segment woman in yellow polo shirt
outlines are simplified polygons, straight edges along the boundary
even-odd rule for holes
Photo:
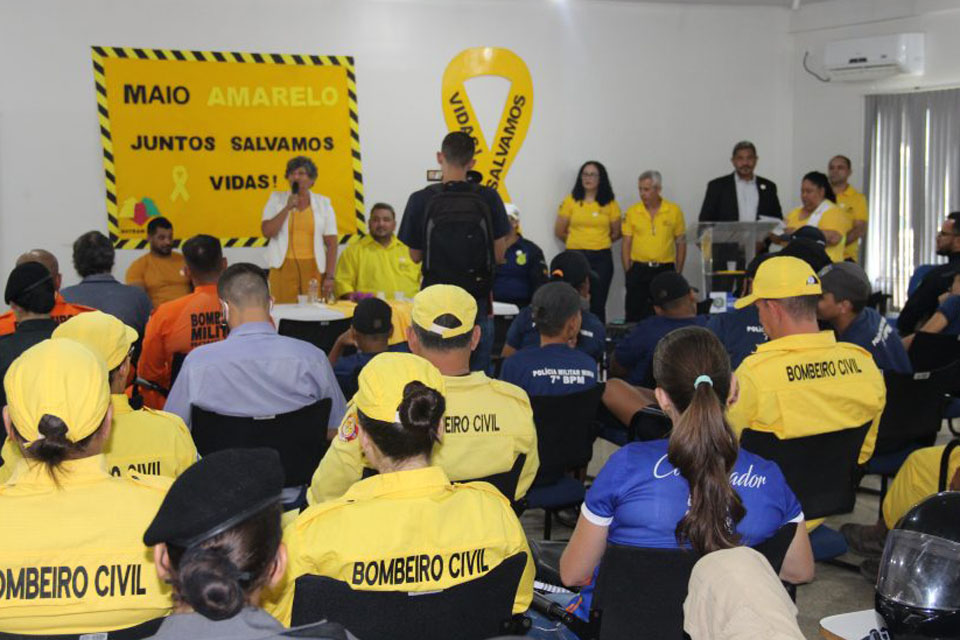
[[[580,251],[586,256],[592,269],[597,275],[596,281],[592,282],[590,310],[605,322],[605,307],[614,268],[611,247],[621,236],[621,211],[613,192],[606,169],[600,162],[588,161],[581,167],[575,184],[570,194],[565,198],[560,206],[555,224],[555,235],[566,244],[567,249]]]
[[[290,625],[296,578],[305,575],[326,576],[343,582],[355,590],[378,591],[432,592],[480,578],[511,556],[526,554],[524,574],[516,589],[513,613],[521,613],[529,607],[535,570],[524,532],[507,499],[493,486],[484,482],[452,484],[441,467],[430,465],[430,451],[441,436],[445,386],[443,376],[429,361],[409,353],[379,353],[361,371],[357,392],[337,436],[345,440],[358,439],[364,457],[379,474],[358,481],[340,498],[309,507],[285,530],[289,559],[285,580],[274,602],[265,606],[279,621]],[[406,572],[406,579],[396,582],[394,573],[381,570],[403,561],[417,570]],[[376,636],[341,619],[358,637]]]
[[[296,303],[298,295],[307,294],[311,280],[317,280],[322,297],[327,298],[333,296],[335,268],[337,256],[337,224],[334,210],[328,197],[310,191],[318,176],[317,166],[308,157],[298,156],[288,161],[285,175],[291,186],[290,191],[273,192],[265,205],[262,216],[261,231],[270,241],[265,250],[266,263],[270,270],[269,278],[272,296],[277,303]]]
[[[49,339],[24,352],[12,365],[3,380],[9,402],[2,412],[7,437],[18,445],[23,455],[9,480],[0,487],[0,512],[3,518],[0,543],[0,633],[32,635],[101,634],[126,628],[133,638],[149,636],[172,606],[169,588],[158,580],[151,555],[141,539],[170,485],[170,479],[148,476],[142,478],[110,476],[101,451],[110,434],[112,410],[105,362],[86,347],[68,338]]]
[[[809,225],[819,228],[824,234],[827,243],[826,252],[833,262],[843,261],[846,242],[846,234],[852,229],[853,223],[850,215],[835,204],[836,197],[825,174],[814,171],[805,175],[801,184],[801,197],[802,205],[789,213],[785,221],[787,233],[791,233],[800,227]]]

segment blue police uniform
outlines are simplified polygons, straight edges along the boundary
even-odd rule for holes
[[[951,335],[956,335],[960,334],[960,295],[951,295],[946,298],[943,303],[939,306],[938,311],[946,317],[948,324],[940,333]]]
[[[711,315],[707,322],[706,327],[717,335],[730,357],[732,370],[736,369],[745,357],[753,353],[757,345],[767,342],[768,338],[760,322],[756,306],[751,305],[745,308]]]
[[[377,354],[373,353],[366,353],[357,351],[356,353],[339,357],[333,366],[333,370],[339,384],[343,389],[344,384],[352,379],[355,385],[355,378],[363,367]],[[408,343],[404,342],[388,346],[387,352],[399,352],[410,353]]]
[[[581,512],[585,519],[598,526],[608,527],[607,543],[648,548],[679,549],[675,534],[676,525],[687,512],[689,497],[689,483],[667,459],[668,439],[653,441],[630,443],[613,454],[602,469],[587,494]],[[747,513],[736,527],[743,545],[754,546],[770,538],[785,524],[804,520],[802,508],[776,464],[741,449],[729,479],[743,503]],[[584,619],[588,617],[596,574],[596,569],[590,585],[584,587],[568,608]]]
[[[497,266],[493,287],[494,300],[514,304],[523,307],[529,305],[534,292],[539,286],[547,281],[547,265],[542,251],[535,243],[522,237],[518,237],[517,241],[505,250],[505,263]]]
[[[563,344],[550,344],[540,347],[524,349],[507,358],[503,363],[500,378],[505,381],[521,387],[531,396],[556,396],[572,394],[592,388],[597,382],[597,362],[586,353]]]
[[[672,318],[664,316],[651,316],[638,323],[634,328],[617,346],[614,353],[617,363],[630,371],[626,380],[632,384],[649,387],[653,387],[652,360],[654,351],[659,340],[673,330],[688,326],[705,326],[707,319],[703,315],[686,318]]]
[[[852,343],[862,347],[872,354],[878,368],[882,371],[892,371],[904,374],[913,373],[912,365],[897,331],[875,310],[871,308],[864,308],[845,331],[837,337],[837,341]]]
[[[577,349],[585,353],[597,361],[601,359],[604,351],[605,339],[605,326],[596,315],[588,311],[583,310],[581,328],[577,343]],[[532,311],[529,306],[522,308],[509,327],[506,338],[506,343],[518,351],[530,347],[539,346],[540,342],[539,334],[532,320]]]

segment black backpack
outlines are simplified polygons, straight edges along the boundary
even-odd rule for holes
[[[482,187],[473,183],[463,181],[428,186],[432,196],[427,205],[424,220],[425,253],[422,267],[425,285],[442,283],[459,286],[478,299],[488,296],[492,288],[495,269],[494,238],[491,211],[480,195]]]

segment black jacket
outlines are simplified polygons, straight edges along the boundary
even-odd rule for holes
[[[739,222],[739,213],[734,173],[711,180],[708,184],[699,218],[700,222]],[[776,184],[762,177],[756,176],[759,197],[757,211],[757,217],[765,217],[782,219],[782,209],[778,198]]]
[[[938,265],[927,273],[913,294],[909,296],[897,320],[897,330],[902,337],[916,332],[920,328],[919,324],[932,316],[939,306],[939,296],[948,290],[952,284],[954,275],[960,271],[960,253],[949,256],[949,263]]]

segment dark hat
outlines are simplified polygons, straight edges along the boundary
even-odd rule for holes
[[[9,275],[5,290],[4,301],[8,304],[12,301],[19,304],[24,299],[25,295],[34,292],[41,295],[29,295],[31,301],[39,304],[32,305],[42,308],[28,308],[29,311],[44,313],[48,312],[52,309],[54,302],[54,286],[52,276],[46,267],[38,262],[26,262],[15,267]]]
[[[666,271],[655,276],[651,282],[650,287],[650,292],[654,305],[659,306],[681,298],[687,295],[693,290],[695,291],[683,275],[675,271]]]
[[[284,474],[278,453],[271,448],[227,449],[209,454],[190,467],[174,481],[142,540],[148,547],[163,542],[187,548],[220,534],[270,506],[280,502],[284,481]]]
[[[789,239],[796,239],[800,238],[813,241],[825,247],[826,245],[826,238],[823,232],[817,227],[809,225],[805,225],[795,230]]]
[[[841,262],[828,265],[819,272],[823,292],[832,294],[837,302],[847,300],[853,303],[866,303],[872,293],[872,289],[869,279],[861,267],[852,262]]]
[[[591,269],[587,258],[580,252],[571,250],[567,250],[560,253],[554,257],[550,264],[550,278],[554,281],[563,281],[568,283],[577,288],[590,276]]]
[[[366,298],[357,303],[352,320],[352,326],[359,333],[365,335],[372,335],[390,333],[392,329],[391,318],[391,307],[384,301],[378,298]]]
[[[806,238],[798,237],[790,241],[777,255],[782,256],[796,257],[808,263],[816,274],[826,266],[833,262],[826,252],[825,245],[813,240]]]

